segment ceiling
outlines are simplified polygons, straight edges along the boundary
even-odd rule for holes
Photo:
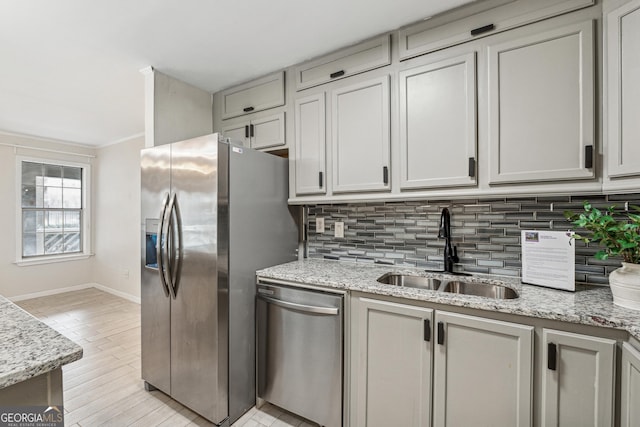
[[[213,93],[223,88],[288,66],[461,5],[471,0],[183,0],[2,0],[0,7],[0,131],[34,136],[94,146],[109,145],[144,133],[144,77],[138,70],[150,65],[160,71]]]

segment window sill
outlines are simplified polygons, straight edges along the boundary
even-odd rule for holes
[[[21,259],[15,262],[16,265],[21,266],[26,266],[46,264],[87,259],[95,254],[89,253],[80,253],[82,254],[64,255],[52,256]]]

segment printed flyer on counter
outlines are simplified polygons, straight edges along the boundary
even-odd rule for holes
[[[569,231],[565,232],[536,230],[523,230],[521,236],[522,260],[522,282],[524,283],[571,291],[575,291],[575,243],[573,239],[573,232]]]

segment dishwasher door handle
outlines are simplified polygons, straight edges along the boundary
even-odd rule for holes
[[[331,307],[323,307],[313,306],[301,304],[290,302],[268,297],[261,295],[256,295],[261,299],[267,302],[284,308],[288,308],[304,312],[326,315],[339,315],[339,308]]]

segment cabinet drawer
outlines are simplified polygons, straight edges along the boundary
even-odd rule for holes
[[[227,119],[275,107],[284,105],[285,101],[284,90],[284,72],[282,71],[264,77],[223,91],[222,94],[222,119]]]
[[[315,86],[352,75],[384,66],[391,63],[390,50],[390,37],[388,34],[333,53],[295,67],[296,81],[296,90],[300,90]]]
[[[558,15],[595,4],[595,0],[538,0],[534,1],[524,0],[487,0],[452,12],[443,14],[419,24],[399,30],[399,55],[402,60],[465,42],[473,39]]]

